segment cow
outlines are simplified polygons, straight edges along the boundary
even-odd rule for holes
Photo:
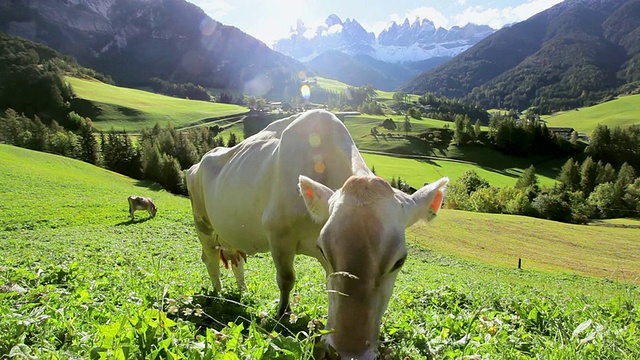
[[[405,229],[420,220],[432,221],[440,209],[448,180],[443,178],[419,189],[412,196],[391,187],[388,182],[374,174],[366,165],[346,127],[336,116],[326,110],[313,110],[273,122],[261,131],[230,148],[219,147],[210,151],[187,171],[187,183],[197,235],[202,245],[202,259],[206,265],[214,288],[219,289],[219,259],[222,250],[225,254],[238,254],[238,268],[234,268],[237,282],[244,256],[270,251],[276,270],[276,278],[280,293],[277,317],[282,317],[289,309],[289,297],[295,282],[294,257],[299,253],[316,258],[327,272],[328,311],[326,343],[343,358],[372,359],[376,356],[381,319],[392,293],[396,278],[407,257]]]
[[[134,212],[138,210],[147,210],[149,214],[150,218],[154,218],[157,212],[157,207],[151,198],[149,198],[138,196],[129,196],[128,198],[129,208],[129,212],[131,217],[131,221],[135,220],[134,219]]]

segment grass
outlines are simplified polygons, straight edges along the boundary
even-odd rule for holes
[[[494,187],[513,186],[523,171],[531,165],[535,166],[540,185],[544,187],[551,187],[555,183],[555,179],[566,159],[526,158],[506,155],[484,146],[462,146],[450,145],[446,148],[431,148],[426,142],[405,139],[404,132],[398,131],[391,132],[378,126],[378,131],[385,133],[393,133],[393,137],[372,136],[370,132],[371,128],[379,125],[387,116],[358,115],[347,117],[345,123],[359,149],[364,152],[375,152],[363,155],[369,166],[374,166],[379,176],[389,179],[399,176],[414,187],[418,187],[425,182],[431,182],[445,175],[455,180],[466,170],[473,169]],[[444,121],[425,118],[420,120],[411,119],[413,135],[431,128],[441,128],[452,123]],[[386,153],[424,157],[412,159],[381,155]],[[402,124],[405,116],[390,116],[398,124]]]
[[[37,358],[148,358],[235,359],[239,358],[288,359],[310,358],[327,312],[322,270],[316,261],[302,256],[296,260],[297,280],[291,318],[279,325],[269,316],[275,313],[278,293],[270,255],[251,256],[247,264],[247,294],[235,293],[231,271],[222,271],[223,294],[213,294],[200,254],[187,198],[174,196],[149,183],[138,181],[74,160],[0,144],[0,325],[0,357]],[[638,229],[601,226],[577,226],[521,217],[483,214],[444,210],[431,226],[416,225],[407,232],[410,257],[402,270],[381,327],[380,350],[386,359],[438,359],[483,358],[502,359],[627,359],[640,357],[640,309]],[[138,212],[135,221],[129,221],[126,196],[134,194],[152,197],[160,209],[153,220]],[[517,258],[523,258],[523,270],[515,269]]]
[[[109,85],[95,80],[82,79],[71,77],[66,78],[79,98],[89,101],[89,103],[81,102],[90,114],[95,128],[106,132],[112,128],[119,130],[125,129],[132,132],[136,132],[146,128],[151,128],[157,123],[163,125],[170,123],[177,128],[208,119],[229,116],[248,112],[246,108],[236,105],[216,103],[170,97],[140,90]]]
[[[399,177],[416,188],[425,183],[432,182],[444,176],[448,176],[451,180],[455,180],[468,170],[473,170],[492,185],[497,187],[514,186],[518,178],[521,174],[523,170],[518,168],[500,169],[487,168],[476,165],[460,162],[450,161],[446,159],[439,160],[398,158],[389,156],[374,154],[362,153],[363,156],[369,167],[375,167],[377,175],[389,180],[394,177]],[[554,179],[542,175],[538,175],[538,179],[541,186],[551,187],[555,183]]]
[[[573,127],[576,131],[590,135],[597,125],[602,124],[610,128],[619,127],[626,127],[636,124],[640,124],[640,94],[638,95],[623,96],[617,99],[586,108],[582,108],[574,110],[561,112],[544,118],[547,122],[548,126],[559,127]]]

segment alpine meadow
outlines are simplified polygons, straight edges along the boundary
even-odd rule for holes
[[[199,0],[84,0],[62,1],[0,0],[0,360],[10,359],[369,360],[619,360],[640,358],[640,0],[464,1],[407,0],[403,4],[300,1],[286,5],[246,0],[222,3]]]

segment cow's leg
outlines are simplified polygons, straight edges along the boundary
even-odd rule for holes
[[[294,268],[295,248],[293,247],[288,248],[285,246],[272,246],[271,252],[277,272],[277,281],[280,291],[280,301],[276,317],[281,318],[284,314],[290,310],[289,305],[289,297],[295,283],[295,273]],[[287,244],[284,240],[281,244]]]
[[[219,251],[210,239],[206,239],[204,242],[201,237],[202,251],[202,260],[205,264],[213,287],[215,291],[220,292],[222,288],[220,279],[219,256]]]
[[[131,220],[132,222],[134,219],[134,210],[135,212],[134,207],[130,200],[129,203],[129,209]]]
[[[239,257],[238,262],[231,265],[233,272],[235,276],[236,282],[240,291],[241,292],[245,292],[247,289],[245,281],[244,270],[244,259],[238,253],[237,255],[235,255]]]
[[[220,256],[216,237],[211,226],[201,220],[195,219],[196,231],[202,247],[202,252],[201,259],[205,264],[212,283],[213,288],[218,292],[220,292],[222,288],[220,280],[219,256]]]

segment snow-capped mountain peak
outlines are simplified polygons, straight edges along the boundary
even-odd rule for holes
[[[357,20],[347,18],[344,22],[338,15],[330,14],[323,24],[314,29],[307,28],[299,21],[296,29],[292,31],[289,38],[280,40],[274,44],[274,49],[302,61],[309,61],[326,51],[338,51],[352,55],[367,55],[377,60],[396,63],[422,61],[437,57],[453,57],[495,31],[491,27],[468,24],[463,27],[455,26],[448,30],[441,27],[436,28],[434,23],[428,19],[421,19],[417,16],[412,22],[406,17],[400,26],[395,21],[376,37],[374,33],[366,31]]]

